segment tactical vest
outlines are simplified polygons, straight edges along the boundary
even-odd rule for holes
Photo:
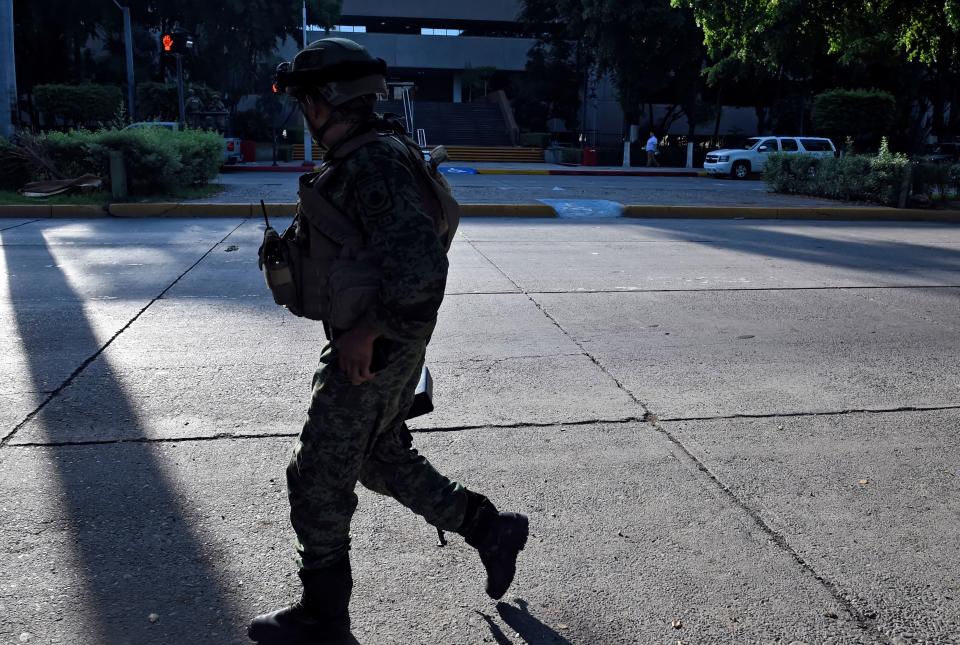
[[[365,236],[358,226],[342,213],[325,197],[323,188],[346,158],[362,146],[378,140],[386,142],[406,156],[417,184],[423,211],[432,219],[435,231],[448,251],[459,224],[460,210],[449,185],[437,168],[448,157],[442,145],[431,152],[430,161],[426,161],[417,144],[401,134],[370,131],[343,144],[335,158],[325,162],[318,171],[300,176],[297,213],[291,225],[280,235],[269,226],[265,232],[263,244],[260,249],[260,266],[276,303],[289,309],[294,315],[324,322],[333,330],[350,330],[367,312],[378,304],[382,278],[377,259],[366,247]]]

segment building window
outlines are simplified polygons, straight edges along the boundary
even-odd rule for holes
[[[366,33],[366,26],[338,25],[334,25],[331,29],[331,31],[346,33]]]
[[[464,30],[435,28],[421,28],[421,35],[436,36],[461,36]]]

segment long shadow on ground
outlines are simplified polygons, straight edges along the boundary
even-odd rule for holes
[[[71,534],[66,538],[74,553],[57,555],[36,564],[44,573],[55,567],[52,581],[36,591],[64,608],[63,620],[46,628],[56,634],[60,625],[70,632],[58,634],[60,642],[145,645],[152,644],[236,642],[236,625],[247,618],[239,616],[229,590],[223,585],[213,563],[225,556],[204,541],[184,510],[195,506],[169,477],[159,456],[164,447],[143,443],[41,448],[55,469],[30,475],[52,479],[57,496],[48,500],[36,516],[53,515]],[[40,298],[31,284],[31,273],[10,271],[10,295],[15,327],[37,391],[44,378],[45,366],[38,356],[69,343],[72,349],[82,348],[92,357],[100,347],[81,301],[46,245],[12,246],[2,248],[8,267],[27,263],[55,276],[48,284],[63,297],[39,317],[22,312],[28,302],[35,308]],[[140,427],[136,407],[128,398],[117,374],[101,355],[104,380],[98,391],[89,393],[89,406],[106,406],[132,429]],[[48,442],[70,442],[71,425],[49,425],[44,428]],[[72,329],[68,340],[57,335],[67,324]]]
[[[870,272],[891,272],[903,275],[920,274],[931,271],[955,272],[957,276],[956,284],[960,284],[960,248],[948,248],[902,241],[853,239],[839,239],[830,233],[836,229],[856,230],[858,225],[847,222],[828,223],[816,222],[817,226],[803,233],[780,229],[789,224],[766,222],[761,223],[741,221],[701,222],[692,228],[689,221],[643,220],[636,222],[641,226],[662,231],[679,240],[761,256]],[[922,227],[929,225],[913,224]]]

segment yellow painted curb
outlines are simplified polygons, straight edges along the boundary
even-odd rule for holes
[[[682,206],[629,205],[624,207],[624,216],[634,218],[655,218],[674,219],[679,218],[702,219],[769,219],[792,220],[845,220],[874,221],[919,221],[960,222],[960,211],[944,211],[917,209],[899,209],[879,207],[785,207],[780,208],[721,206],[714,207]]]
[[[213,203],[122,203],[109,205],[109,214],[115,217],[135,218],[156,217],[232,217],[249,218],[253,211],[253,205],[248,203],[233,204]],[[257,210],[259,215],[259,204]]]
[[[0,217],[7,218],[47,218],[51,217],[51,206],[48,204],[28,204],[24,205],[0,205]]]
[[[713,207],[684,206],[630,205],[626,205],[624,209],[624,216],[635,218],[682,218],[705,219],[734,219],[738,218],[751,219],[777,219],[779,208],[717,206]]]
[[[481,175],[534,175],[541,176],[550,174],[549,170],[535,169],[496,169],[483,168],[479,169],[476,169],[476,174]]]
[[[108,216],[107,206],[103,205],[71,205],[55,204],[48,207],[51,212],[50,216],[54,218],[96,218]]]
[[[556,211],[551,207],[544,204],[461,204],[461,215],[465,217],[519,217],[542,218],[556,218]]]

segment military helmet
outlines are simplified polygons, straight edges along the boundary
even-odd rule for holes
[[[338,106],[361,96],[387,94],[385,74],[387,66],[384,60],[371,56],[364,47],[353,41],[343,38],[325,38],[312,43],[298,53],[291,62],[281,63],[277,69],[274,91],[295,95],[311,90],[315,91],[333,106]]]

